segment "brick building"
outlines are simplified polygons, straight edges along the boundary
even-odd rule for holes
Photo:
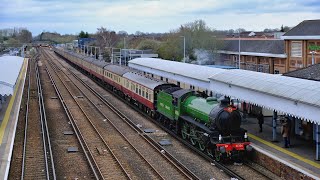
[[[238,67],[239,61],[239,50],[240,48],[241,69],[277,74],[280,73],[284,73],[301,68],[306,67],[312,64],[312,53],[314,57],[314,63],[320,63],[320,20],[305,20],[293,28],[282,36],[281,39],[245,38],[229,38],[224,40],[224,46],[219,52],[221,56],[221,60],[218,64],[230,65]]]

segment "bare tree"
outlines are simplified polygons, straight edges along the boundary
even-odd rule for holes
[[[96,38],[97,36],[97,43],[101,48],[104,47],[114,47],[116,44],[119,38],[117,34],[113,31],[108,30],[107,28],[102,27],[97,29]]]
[[[30,43],[32,40],[32,33],[29,31],[25,29],[22,30],[18,33],[17,38],[20,42],[21,43]]]

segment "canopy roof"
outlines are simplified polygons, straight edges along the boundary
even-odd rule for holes
[[[0,58],[0,94],[3,95],[8,95],[13,94],[14,87],[16,83],[17,78],[18,78],[21,67],[23,63],[23,60],[24,58],[16,56],[3,56],[1,57]]]

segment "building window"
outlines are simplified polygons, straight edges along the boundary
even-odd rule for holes
[[[279,70],[275,70],[274,73],[275,74],[279,74],[280,73]]]
[[[293,41],[291,44],[291,57],[302,57],[302,42],[297,41]]]

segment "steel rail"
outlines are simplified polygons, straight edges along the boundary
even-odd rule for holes
[[[99,131],[94,124],[90,119],[87,114],[76,100],[74,100],[77,104],[88,120],[106,146],[110,152],[110,153],[118,163],[122,169],[122,171],[126,174],[127,178],[131,179],[129,174],[125,169],[118,158],[117,157],[113,152],[109,145],[106,142]],[[113,122],[110,122],[113,127],[115,127],[115,128],[125,140],[126,142],[127,140],[128,144],[132,146],[134,150],[138,153],[141,158],[150,165],[153,171],[162,179],[164,179],[160,174],[160,173],[155,170],[155,169],[140,153],[126,138],[112,123]],[[62,83],[68,91],[71,96],[72,96],[72,93],[62,80],[60,76],[57,73],[58,78],[60,79]],[[60,67],[56,66],[53,62],[49,62],[51,66],[58,69],[64,73],[61,69]],[[96,106],[88,97],[87,99],[96,107]],[[86,96],[78,87],[78,86],[74,84],[82,93],[83,94]],[[102,114],[105,118],[109,120],[109,119]]]
[[[43,151],[45,166],[45,172],[46,178],[47,180],[52,179],[56,179],[54,166],[53,161],[52,151],[50,143],[50,138],[48,137],[49,133],[48,132],[45,134],[44,120],[45,116],[44,107],[43,101],[41,100],[42,96],[40,81],[38,74],[37,62],[38,54],[36,56],[31,59],[35,61],[33,65],[34,65],[35,69],[34,69],[36,77],[33,77],[36,81],[37,90],[38,102],[40,118],[41,130],[42,135]],[[32,62],[30,62],[29,65],[28,86],[27,103],[26,107],[25,128],[24,134],[23,155],[22,165],[21,172],[21,179],[24,179],[25,174],[26,162],[27,149],[28,133],[29,114],[30,92],[31,86],[31,82],[32,74],[31,76],[32,68]],[[51,166],[49,169],[47,153],[48,149],[50,153]],[[50,168],[51,170],[52,174],[52,178],[51,179],[50,173]]]
[[[155,123],[178,140],[195,152],[199,154],[202,157],[212,163],[217,167],[224,171],[227,174],[233,178],[239,179],[240,180],[244,179],[243,177],[239,175],[223,164],[214,160],[209,156],[198,149],[181,138],[157,121],[153,119],[146,114],[142,112],[135,106],[122,99],[119,95],[108,89],[104,87],[104,85],[100,82],[90,77],[90,79],[91,79],[102,87],[109,92],[114,95],[118,97],[121,101],[125,103],[134,109],[139,113],[150,120]],[[260,174],[269,179],[273,179],[264,173],[259,171],[248,163],[249,162],[244,162],[244,164]],[[66,62],[72,65],[72,66],[76,66],[67,60]],[[77,78],[84,81],[76,76],[75,76]],[[67,59],[63,57],[62,57],[62,59]],[[101,97],[104,99],[104,98],[102,95]],[[74,73],[71,71],[70,71],[70,72]]]
[[[23,180],[24,178],[25,169],[26,153],[27,136],[28,123],[29,111],[29,107],[30,93],[31,73],[31,63],[29,63],[29,66],[28,71],[29,69],[28,78],[28,89],[27,96],[26,109],[25,122],[24,135],[23,152],[22,156],[23,156],[22,160],[21,171],[21,179]]]
[[[56,174],[55,170],[54,161],[52,150],[52,148],[50,140],[50,136],[48,128],[45,107],[43,98],[42,87],[40,78],[39,71],[37,64],[36,65],[36,74],[37,80],[38,94],[40,110],[41,119],[42,133],[44,141],[45,156],[46,160],[46,165],[48,169],[48,170],[47,174],[49,178],[50,176],[49,170],[50,171],[51,169],[52,173],[52,179],[56,180]],[[48,161],[48,159],[47,154],[49,150],[49,157],[51,164],[49,166]],[[50,169],[49,167],[51,165]]]
[[[121,112],[113,106],[110,102],[103,98],[103,96],[97,92],[91,87],[78,77],[71,71],[70,71],[73,76],[78,80],[94,94],[118,116],[133,129],[138,133],[150,144],[156,149],[159,153],[164,152],[163,154],[166,159],[171,162],[171,164],[187,177],[191,179],[201,179],[198,177],[171,154],[167,151],[161,147],[161,145],[156,142],[148,135],[141,129],[134,124],[132,120],[131,120]],[[92,104],[102,113],[100,109],[93,102]],[[89,101],[92,101],[89,99],[88,97]]]
[[[96,170],[97,165],[90,150],[89,151],[88,146],[87,144],[83,138],[82,134],[79,132],[78,128],[74,123],[74,119],[69,109],[65,103],[65,101],[62,96],[51,74],[48,69],[48,67],[46,67],[46,71],[48,75],[58,97],[65,111],[69,121],[71,122],[71,125],[74,131],[82,149],[88,161],[90,168],[91,168],[96,179],[99,179],[100,176]]]
[[[128,105],[137,111],[137,112],[145,117],[151,121],[156,124],[164,130],[169,134],[173,136],[176,139],[181,142],[190,149],[198,154],[203,158],[207,160],[213,164],[231,177],[239,180],[243,180],[246,178],[244,178],[223,164],[214,160],[209,156],[192,145],[188,142],[184,140],[173,132],[154,119],[153,119],[146,114],[142,112],[135,106],[126,101],[121,97],[117,94],[105,87],[102,83],[91,77],[87,76],[88,77],[96,83],[98,84],[110,93],[114,95],[120,100],[124,103]],[[76,65],[69,61],[65,61],[68,63],[72,66],[74,67],[78,65]],[[61,59],[67,59],[60,55],[59,55]],[[258,171],[258,173],[262,174],[262,173]]]
[[[64,67],[61,63],[62,62],[56,61],[59,62],[64,68],[68,69],[71,74],[89,90],[99,99],[107,106],[118,116],[120,117],[120,119],[126,123],[139,134],[148,143],[155,149],[160,153],[178,170],[185,176],[190,179],[201,179],[198,177],[184,165],[172,155],[164,149],[161,146],[142,130],[134,124],[132,120],[126,116],[121,112],[117,109],[108,101],[100,94],[87,84],[80,78],[76,76],[74,72],[73,72],[68,68]],[[109,118],[104,115],[102,111],[98,108],[96,104],[92,102],[82,90],[75,84],[77,87],[87,98],[97,109],[103,116],[113,124],[109,119]],[[60,67],[60,69],[67,77],[68,75],[64,72],[63,72]],[[122,134],[120,130],[117,131]],[[165,153],[161,153],[161,151],[163,152]]]

